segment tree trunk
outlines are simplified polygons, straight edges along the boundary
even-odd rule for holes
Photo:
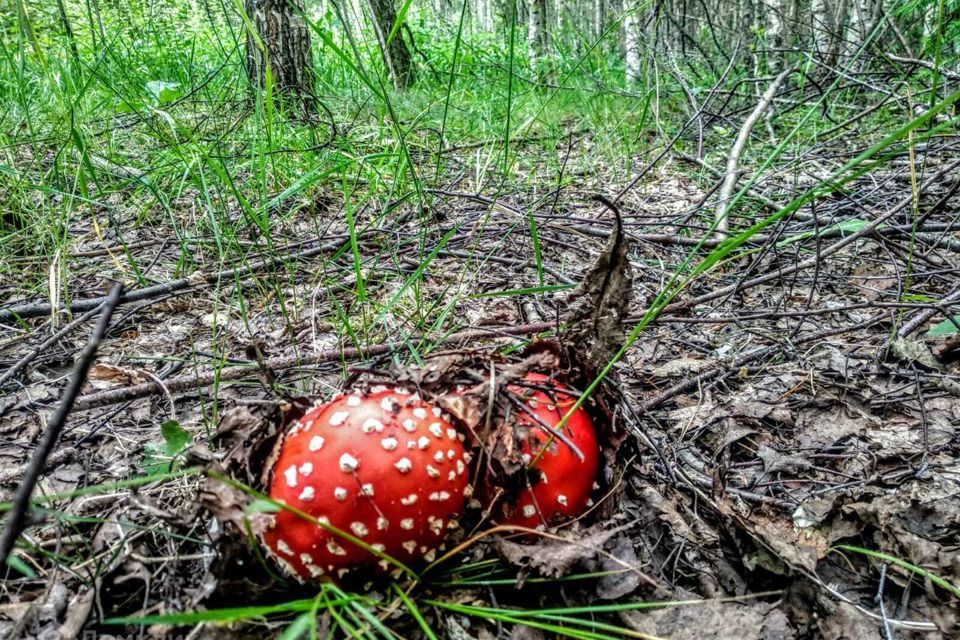
[[[529,5],[529,39],[531,58],[532,64],[536,67],[541,60],[546,56],[548,44],[547,23],[547,11],[546,0],[530,0]]]
[[[831,26],[829,4],[828,0],[812,0],[811,5],[811,10],[813,41],[816,56],[822,59],[827,57],[831,41]]]
[[[595,31],[595,39],[599,39],[603,34],[606,28],[607,18],[607,13],[606,0],[593,0],[593,12]]]
[[[402,89],[412,83],[414,70],[409,49],[399,28],[388,44],[388,39],[397,19],[396,11],[393,0],[367,0],[373,17],[373,24],[383,57],[388,76],[396,89]]]
[[[638,83],[642,80],[642,63],[639,37],[640,23],[636,8],[631,8],[623,18],[622,25],[624,32],[626,75],[626,81],[629,86]]]
[[[783,0],[769,0],[766,5],[767,39],[767,63],[771,70],[778,72],[782,66],[784,55],[783,49],[785,45],[784,36],[784,28],[785,20]]]
[[[314,81],[310,30],[303,17],[304,0],[245,0],[244,7],[256,33],[247,33],[246,62],[248,76],[252,86],[265,87],[266,71],[269,65],[274,91],[299,99],[308,114],[315,112]]]

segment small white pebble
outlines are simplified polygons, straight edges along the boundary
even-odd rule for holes
[[[331,416],[329,421],[329,425],[334,427],[342,425],[346,421],[349,416],[348,412],[343,411],[341,412],[336,412]]]
[[[412,463],[409,458],[402,457],[393,465],[400,473],[405,474],[409,472],[412,468]]]
[[[343,453],[339,460],[339,467],[342,472],[347,473],[351,473],[355,471],[359,465],[359,461],[354,457],[348,453]]]
[[[400,520],[400,527],[405,530],[412,530],[414,527],[414,520],[411,518],[405,518]]]
[[[336,487],[333,492],[335,499],[342,502],[346,500],[348,493],[346,488],[340,487]]]
[[[302,491],[299,496],[299,500],[306,502],[313,500],[315,496],[315,491],[314,487],[310,486],[306,486]]]
[[[293,488],[297,486],[297,470],[295,465],[290,465],[283,473],[288,487]]]
[[[308,444],[308,448],[310,452],[316,452],[321,450],[326,440],[322,437],[318,435],[311,438]]]
[[[397,447],[399,443],[396,438],[390,437],[381,440],[381,445],[384,450],[389,451],[394,451]]]
[[[536,508],[532,505],[525,505],[522,510],[523,516],[527,518],[532,517],[536,514]]]

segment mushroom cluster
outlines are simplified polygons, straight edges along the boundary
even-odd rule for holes
[[[280,445],[269,488],[269,497],[292,508],[276,512],[273,524],[263,535],[264,542],[281,565],[303,580],[332,574],[342,577],[352,567],[378,562],[383,569],[389,568],[387,561],[373,553],[371,549],[402,562],[432,561],[449,528],[455,528],[469,493],[468,457],[462,438],[446,414],[406,389],[374,387],[367,393],[350,393],[316,405],[292,426]]]
[[[598,440],[591,418],[585,409],[578,407],[558,430],[558,424],[577,400],[568,389],[544,374],[531,372],[524,377],[524,386],[511,385],[510,390],[522,398],[526,406],[515,415],[514,431],[522,448],[522,460],[527,465],[526,484],[516,501],[496,499],[498,493],[488,477],[481,493],[491,502],[491,519],[498,524],[513,525],[542,530],[546,527],[580,515],[590,505],[600,461]]]

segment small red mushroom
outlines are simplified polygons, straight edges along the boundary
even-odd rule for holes
[[[314,406],[290,430],[280,447],[269,488],[270,497],[360,539],[372,548],[405,563],[432,561],[448,530],[457,526],[454,518],[462,512],[469,481],[461,436],[443,412],[402,388],[376,386],[367,394],[351,393]],[[275,514],[274,524],[263,534],[263,541],[281,565],[300,578],[313,579],[333,573],[341,578],[350,568],[379,561],[371,552],[293,512],[282,510]],[[380,558],[379,565],[386,570],[390,564]]]
[[[548,376],[538,373],[528,373],[524,379],[530,386],[511,385],[509,389],[520,397],[526,404],[525,410],[515,407],[515,432],[520,441],[523,461],[530,466],[528,473],[529,486],[522,489],[516,502],[500,499],[494,507],[492,517],[497,524],[521,526],[538,529],[581,515],[590,504],[600,461],[600,452],[596,432],[589,415],[582,407],[575,410],[556,436],[551,434],[576,400],[565,387]],[[488,482],[482,493],[490,501],[500,492]]]

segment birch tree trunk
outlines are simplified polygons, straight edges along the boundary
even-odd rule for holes
[[[547,25],[547,14],[546,0],[529,0],[529,40],[532,64],[536,67],[541,60],[546,56],[548,44]]]
[[[784,0],[768,0],[766,4],[767,39],[767,63],[771,70],[778,72],[783,64],[784,54],[782,50],[785,46],[784,31]]]
[[[815,53],[819,58],[824,59],[828,56],[831,40],[831,24],[829,6],[828,0],[811,0],[811,8],[812,30],[813,42]]]
[[[396,89],[402,89],[412,83],[414,71],[409,50],[400,29],[389,39],[392,30],[396,22],[397,16],[393,0],[368,0],[368,5],[372,14],[374,30],[381,50],[388,76]]]
[[[303,18],[304,0],[245,0],[244,8],[256,33],[247,32],[246,49],[246,66],[249,79],[253,86],[264,87],[267,67],[269,66],[274,88],[278,93],[286,94],[300,100],[307,114],[315,113],[314,80],[310,30]]]
[[[639,38],[639,34],[640,26],[636,8],[632,8],[629,13],[625,15],[622,22],[624,33],[626,74],[626,81],[628,85],[638,84],[642,79],[642,63]]]
[[[593,0],[593,17],[595,38],[598,39],[603,35],[606,27],[607,15],[606,0]]]

